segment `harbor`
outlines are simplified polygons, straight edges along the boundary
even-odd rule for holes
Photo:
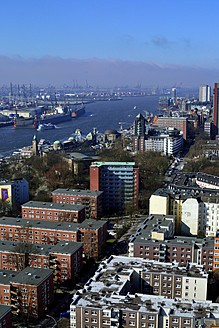
[[[59,140],[66,140],[73,134],[76,129],[80,129],[83,134],[87,134],[95,128],[102,133],[109,128],[119,130],[122,122],[123,129],[130,127],[133,123],[136,115],[140,112],[144,115],[144,111],[146,110],[151,113],[156,113],[158,105],[158,96],[146,96],[142,97],[124,97],[122,101],[110,101],[98,102],[86,104],[86,112],[77,119],[74,119],[58,124],[56,129],[37,131],[33,129],[16,129],[12,126],[4,127],[0,129],[0,152],[1,156],[13,153],[15,151],[25,146],[31,145],[33,136],[35,133],[38,139],[43,138],[52,142]],[[136,110],[132,109],[136,106]]]

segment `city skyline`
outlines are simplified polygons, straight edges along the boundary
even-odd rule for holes
[[[64,0],[61,5],[57,0],[41,3],[24,1],[18,2],[13,0],[8,3],[1,3],[1,10],[4,14],[0,23],[2,32],[0,37],[1,43],[0,62],[1,74],[0,83],[8,83],[10,79],[16,82],[52,83],[57,84],[68,83],[73,80],[83,81],[87,80],[94,85],[122,85],[129,84],[133,86],[140,83],[144,86],[165,85],[177,85],[182,84],[187,87],[203,84],[211,84],[219,78],[219,69],[218,46],[213,32],[216,28],[218,3],[214,3],[214,7],[205,4],[186,1],[180,2],[166,2],[165,7],[161,0],[153,2],[139,0],[135,3],[129,0],[125,2],[113,0],[109,3],[103,3],[98,0],[90,2],[86,0],[79,2]],[[188,76],[190,70],[192,77]]]

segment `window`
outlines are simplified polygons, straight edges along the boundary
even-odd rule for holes
[[[148,320],[154,320],[154,316],[150,316],[149,315]]]
[[[92,316],[93,315],[97,315],[97,311],[91,311]]]
[[[93,323],[97,323],[97,319],[95,318],[91,318],[91,322]]]
[[[176,277],[176,281],[179,282],[181,281],[181,278],[180,277]]]
[[[131,326],[135,326],[135,321],[129,321],[129,325]]]
[[[130,313],[129,316],[129,318],[135,318],[135,313]]]
[[[105,324],[110,325],[110,321],[108,320],[102,320],[102,323]]]

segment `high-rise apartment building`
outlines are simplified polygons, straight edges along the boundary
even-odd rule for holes
[[[111,210],[124,209],[130,203],[134,208],[138,208],[138,200],[139,178],[139,169],[135,167],[135,162],[93,162],[90,167],[90,190],[97,190],[104,191],[103,198],[103,209],[107,210]]]
[[[211,87],[207,85],[200,85],[199,92],[199,102],[210,102],[211,92]]]
[[[214,92],[214,112],[213,121],[214,125],[215,133],[217,136],[219,133],[219,83],[215,83]]]
[[[140,137],[144,137],[145,135],[146,130],[145,127],[145,119],[141,113],[139,113],[136,117],[134,123],[134,135]]]

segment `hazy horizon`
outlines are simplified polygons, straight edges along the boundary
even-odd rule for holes
[[[73,81],[77,81],[79,85],[85,86],[86,79],[88,84],[94,87],[99,86],[105,87],[120,86],[125,86],[134,87],[137,85],[144,87],[168,87],[181,85],[182,87],[195,88],[202,84],[206,84],[213,85],[213,83],[219,80],[219,70],[208,69],[195,66],[188,66],[164,64],[159,63],[121,60],[115,59],[97,59],[99,58],[77,59],[72,58],[66,59],[55,56],[45,56],[41,58],[29,58],[25,59],[20,56],[14,57],[0,56],[0,85],[12,83],[18,84],[25,84],[30,83],[45,86],[51,84],[55,86],[60,86],[65,84],[69,85],[73,85]]]

